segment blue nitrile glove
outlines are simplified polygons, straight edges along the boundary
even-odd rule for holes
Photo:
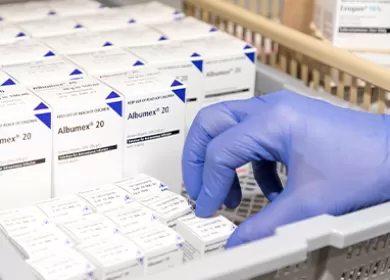
[[[184,151],[183,160],[184,181],[188,194],[197,201],[196,214],[201,217],[207,217],[215,213],[222,204],[232,207],[237,207],[241,199],[241,191],[235,170],[247,162],[255,162],[254,167],[255,177],[265,195],[273,202],[264,209],[241,224],[233,234],[227,245],[227,248],[274,234],[276,228],[282,225],[324,213],[338,215],[354,210],[390,200],[389,116],[365,113],[337,107],[325,102],[305,97],[291,92],[283,91],[261,97],[240,101],[225,102],[207,107],[198,114],[189,132]],[[282,162],[288,169],[288,181],[284,191],[276,172],[276,161]]]

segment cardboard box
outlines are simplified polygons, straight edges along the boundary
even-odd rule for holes
[[[0,88],[0,152],[1,156],[0,161],[0,185],[3,186],[0,191],[0,209],[23,206],[37,200],[48,199],[51,195],[51,163],[52,149],[51,110],[44,101],[22,86],[13,85],[15,86],[4,86]]]
[[[51,221],[59,224],[80,219],[85,216],[91,215],[93,212],[92,208],[89,204],[79,197],[75,195],[68,196],[56,197],[49,200],[39,202],[37,205],[49,219]]]
[[[94,51],[103,49],[112,46],[113,44],[105,38],[98,33],[88,32],[82,32],[78,33],[56,36],[42,38],[42,42],[43,42],[59,53],[64,55]]]
[[[133,22],[143,24],[152,24],[177,20],[184,18],[184,14],[177,10],[171,7],[161,3],[157,1],[150,1],[150,2],[132,5],[124,6],[122,8],[124,12],[129,13],[132,17]]]
[[[27,39],[31,39],[27,35],[24,30],[23,30],[18,26],[14,24],[7,22],[1,22],[0,20],[0,44],[2,44],[13,43],[11,42]]]
[[[152,196],[168,190],[168,186],[164,184],[164,183],[153,177],[149,176],[145,174],[140,174],[134,177],[115,182],[114,184],[119,187],[123,189],[130,194],[131,197],[137,200],[148,196]]]
[[[96,212],[103,213],[105,212],[123,208],[133,203],[133,200],[128,192],[116,186],[112,185],[108,185],[106,186],[97,188],[84,191],[77,194],[84,199],[93,207]]]
[[[83,25],[71,18],[59,17],[54,17],[52,18],[22,22],[21,21],[18,25],[29,35],[35,38],[41,38],[59,35],[63,35],[87,31],[87,30]]]
[[[12,43],[0,45],[0,63],[2,66],[6,65],[24,63],[40,60],[47,58],[51,58],[56,56],[55,52],[49,47],[45,45],[39,41],[35,39],[28,40],[22,40],[16,41]]]
[[[29,2],[1,5],[0,14],[0,21],[4,20],[12,22],[19,22],[31,20],[42,19],[51,17],[56,16],[56,12],[44,1],[27,1]]]
[[[53,83],[60,83],[68,80],[72,80],[81,78],[85,75],[76,65],[65,59],[58,57],[50,59],[43,59],[24,63],[8,65],[4,66],[3,69],[5,71],[14,78],[14,80],[26,86],[31,87],[44,84]]]
[[[79,80],[35,86],[31,90],[51,105],[55,113],[53,117],[53,195],[57,196],[75,193],[88,189],[93,185],[105,185],[122,178],[123,170],[123,147],[124,143],[123,136],[123,98],[114,90],[94,78],[89,77]]]
[[[117,47],[122,47],[145,46],[157,43],[164,43],[168,40],[166,37],[156,30],[144,25],[137,25],[137,24],[130,27],[116,30],[105,31],[99,33],[101,37],[105,38],[107,42],[108,42]]]
[[[11,237],[11,241],[23,256],[28,259],[31,258],[41,257],[46,255],[50,255],[56,252],[61,251],[65,249],[71,248],[75,245],[71,238],[58,228],[52,225],[44,227],[38,229],[27,233],[15,234]]]
[[[170,40],[185,40],[197,38],[201,38],[207,36],[212,36],[215,32],[219,32],[217,28],[193,17],[187,17],[180,20],[169,22],[162,23],[153,25],[154,28],[166,36]]]
[[[65,17],[75,16],[89,14],[99,13],[103,12],[107,9],[104,5],[97,1],[89,0],[55,0],[53,1],[48,1],[48,5],[60,16]]]
[[[185,241],[183,248],[184,254],[184,261],[186,262],[202,258],[223,251],[227,241],[236,228],[234,224],[223,216],[219,216],[206,219],[199,218],[193,215],[178,219],[176,230],[184,239]]]
[[[122,236],[118,236],[114,239],[102,240],[98,242],[80,245],[77,249],[82,252],[94,263],[97,268],[95,275],[95,279],[104,280],[111,280],[109,279],[122,280],[141,278],[144,276],[144,269],[143,254],[137,246],[131,241],[129,239]]]
[[[48,218],[38,207],[29,205],[24,207],[8,209],[0,212],[0,230],[5,234],[10,237],[21,234],[31,232],[50,225]]]
[[[256,58],[256,49],[245,42],[231,36],[225,33],[220,32],[212,36],[190,40],[184,42],[198,54],[203,58],[203,82],[204,102],[203,106],[207,106],[213,104],[224,101],[244,99],[255,97]]]
[[[96,270],[95,266],[84,256],[80,253],[73,249],[67,249],[42,257],[33,258],[26,261],[30,266],[34,272],[38,280],[51,280],[68,279],[77,280],[94,279],[94,277]]]
[[[156,223],[136,232],[126,235],[137,245],[138,245],[145,256],[145,275],[151,275],[172,268],[180,266],[183,264],[183,253],[182,248],[184,241],[180,235],[173,230],[164,225]]]
[[[181,185],[181,157],[184,144],[185,110],[186,87],[178,81],[153,68],[140,66],[131,71],[110,75],[99,76],[102,81],[113,88],[125,98],[124,114],[125,118],[124,157],[124,177],[130,177],[143,173],[160,179],[169,186],[171,190],[180,193]]]
[[[161,223],[170,227],[175,228],[177,224],[177,220],[182,217],[189,215],[193,213],[191,205],[187,199],[180,195],[172,192],[167,191],[154,196],[146,197],[139,200],[140,203],[152,210],[155,216]]]
[[[105,239],[116,239],[120,232],[118,226],[114,224],[111,220],[100,214],[91,214],[80,219],[68,222],[63,223],[62,228],[70,237],[78,243],[94,242]]]
[[[76,64],[82,69],[90,76],[98,76],[107,74],[111,74],[131,70],[133,67],[145,64],[139,59],[139,58],[122,49],[118,48],[110,48],[97,51],[69,55],[68,58]]]
[[[203,87],[203,58],[188,45],[182,43],[180,42],[172,41],[164,44],[157,44],[139,47],[126,48],[126,50],[136,55],[141,59],[146,62],[147,65],[151,65],[161,71],[175,78],[179,81],[187,86],[186,109],[186,132],[188,131],[195,117],[201,108],[204,102]]]
[[[331,42],[334,46],[349,49],[390,49],[390,38],[389,34],[390,19],[388,15],[390,12],[390,3],[373,0],[368,1],[356,0],[351,1],[333,0],[316,0],[316,6],[315,10],[321,10],[322,14],[322,24],[319,29],[325,39]]]

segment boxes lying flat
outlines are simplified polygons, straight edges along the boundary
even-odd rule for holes
[[[16,83],[13,78],[12,78],[7,74],[4,72],[0,70],[0,87],[3,87],[15,85]]]
[[[18,40],[22,40],[28,38],[29,38],[24,31],[19,27],[13,24],[6,22],[1,22],[0,20],[0,44],[4,44],[11,43]]]
[[[56,15],[56,12],[44,1],[28,1],[30,2],[2,5],[0,11],[0,22],[2,19],[13,22],[18,22],[32,20],[48,18]]]
[[[168,190],[168,187],[162,182],[153,177],[149,176],[145,174],[139,174],[139,175],[116,182],[114,184],[119,187],[123,189],[130,194],[130,196],[136,200],[143,198],[147,196],[153,196],[160,193]]]
[[[87,0],[55,0],[53,1],[48,1],[48,5],[60,16],[66,17],[73,16],[98,13],[102,12],[107,8],[103,5],[97,1]]]
[[[125,135],[123,141],[125,145],[124,152],[124,177],[131,177],[141,173],[146,173],[158,178],[168,185],[173,192],[181,193],[181,155],[184,144],[184,133],[185,101],[186,89],[184,85],[155,69],[141,66],[131,71],[110,75],[99,76],[102,81],[124,96]]]
[[[54,17],[53,18],[22,22],[17,24],[26,31],[27,34],[35,38],[40,38],[53,36],[70,34],[84,31],[88,31],[85,27],[73,19],[72,18]]]
[[[51,118],[51,109],[39,98],[22,86],[13,85],[0,87],[0,129],[1,133],[0,142],[0,154],[2,155],[0,161],[0,184],[2,187],[0,191],[0,208],[5,208],[21,206],[37,200],[46,199],[50,197],[51,193],[51,153],[52,141]]]
[[[131,16],[127,13],[123,13],[119,10],[111,9],[103,13],[90,14],[86,15],[81,15],[74,18],[80,23],[80,24],[86,28],[91,31],[97,31],[114,30],[128,27],[130,25],[134,24],[131,20]]]

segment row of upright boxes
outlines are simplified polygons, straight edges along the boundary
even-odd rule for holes
[[[236,227],[233,223],[221,216],[204,219],[197,218],[193,213],[191,206],[185,198],[170,191],[166,185],[153,177],[142,174],[136,177],[124,180],[98,188],[90,189],[74,194],[38,202],[27,206],[0,211],[0,232],[14,247],[13,254],[18,258],[22,258],[40,280],[81,280],[138,279],[144,276],[158,273],[164,270],[176,267],[188,262],[223,251],[227,240]]]
[[[59,0],[0,7],[0,15],[3,19],[0,30],[0,112],[1,116],[0,127],[0,208],[13,207],[34,201],[77,191],[81,189],[114,181],[141,173],[146,173],[159,178],[171,186],[172,191],[179,193],[182,185],[181,170],[181,157],[186,132],[198,111],[206,105],[225,100],[248,98],[254,95],[256,49],[246,43],[193,18],[184,18],[182,14],[157,2],[111,9],[103,8],[99,4],[85,0]],[[39,9],[34,10],[31,17],[41,15],[41,19],[21,21],[23,13],[16,12],[31,9],[30,5],[50,8],[47,13],[38,13]],[[72,10],[85,15],[72,15]]]

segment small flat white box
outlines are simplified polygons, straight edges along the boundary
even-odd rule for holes
[[[203,84],[204,97],[205,97],[203,106],[207,106],[213,104],[224,101],[243,99],[254,97],[255,93],[256,63],[256,49],[247,43],[222,32],[218,32],[211,36],[185,41],[185,45],[186,43],[204,59],[203,64],[203,73],[204,77]]]
[[[156,30],[144,25],[132,25],[131,27],[115,30],[99,32],[100,36],[106,39],[106,41],[112,44],[117,47],[123,47],[144,46],[152,44],[160,43],[164,43],[167,41],[166,37]]]
[[[154,223],[154,224],[134,233],[126,235],[138,246],[145,255],[145,275],[151,275],[172,268],[177,267],[183,264],[183,253],[182,249],[184,240],[181,236],[172,229],[162,224]]]
[[[148,65],[155,67],[162,72],[175,78],[187,86],[186,99],[186,130],[187,132],[197,114],[202,107],[204,102],[203,87],[203,58],[190,46],[177,41],[172,41],[164,44],[156,44],[147,46],[126,48],[126,50],[136,55]]]
[[[185,40],[197,38],[201,38],[207,36],[213,35],[215,32],[219,32],[217,28],[193,17],[187,17],[180,20],[169,22],[162,23],[153,25],[153,29],[154,28],[166,36],[170,40]]]
[[[63,251],[54,253],[43,257],[34,258],[27,260],[27,262],[35,273],[38,280],[87,280],[91,280],[95,279],[94,277],[96,269],[94,265],[84,256],[80,253],[74,249],[68,249]]]
[[[115,239],[119,236],[120,232],[119,228],[114,222],[104,216],[100,214],[91,214],[80,219],[69,222],[67,222],[62,225],[63,230],[74,240],[78,243],[92,242],[101,240],[106,239]]]
[[[24,30],[23,30],[18,26],[14,24],[8,22],[4,22],[0,21],[0,44],[4,44],[11,43],[16,41],[23,40],[29,38]]]
[[[136,176],[113,183],[117,186],[123,189],[130,194],[131,198],[139,199],[148,196],[157,195],[163,192],[168,190],[168,188],[165,184],[153,177],[149,176],[145,174],[140,174]]]
[[[98,76],[107,74],[111,74],[131,70],[133,67],[145,64],[139,59],[139,58],[122,49],[118,48],[110,48],[102,50],[77,54],[68,55],[68,59],[72,61],[85,71],[88,75],[93,76]]]
[[[50,255],[57,252],[73,247],[75,245],[69,236],[68,236],[61,230],[55,226],[51,225],[26,233],[14,235],[11,237],[11,241],[15,244],[16,248],[20,251],[25,258],[34,258],[40,256]]]
[[[54,110],[53,119],[53,195],[57,196],[75,193],[88,189],[92,185],[102,185],[109,184],[122,178],[123,170],[123,117],[122,112],[123,108],[123,97],[101,82],[91,77],[60,83],[31,87],[35,93],[50,104]]]
[[[25,207],[9,209],[0,212],[0,228],[6,235],[11,236],[31,232],[43,227],[49,226],[48,218],[38,207],[34,206],[27,206]]]
[[[60,16],[64,17],[68,17],[81,15],[99,13],[104,12],[107,8],[102,4],[97,1],[81,0],[55,0],[53,1],[48,1],[48,5]]]
[[[125,28],[130,25],[134,24],[131,19],[131,17],[129,14],[121,12],[117,9],[110,9],[103,13],[98,13],[92,14],[82,15],[75,17],[76,20],[90,31],[103,31],[119,29]]]
[[[28,87],[31,87],[51,83],[60,83],[68,80],[72,80],[81,78],[85,76],[85,75],[76,65],[65,59],[59,57],[55,57],[50,59],[43,59],[24,63],[8,65],[4,66],[3,69],[18,82]]]
[[[3,87],[12,86],[16,84],[16,81],[13,80],[15,79],[13,79],[7,74],[1,70],[0,71],[0,87]]]
[[[167,22],[182,19],[184,16],[184,14],[177,10],[171,7],[161,3],[157,1],[150,1],[150,2],[132,5],[123,6],[122,9],[127,12],[131,15],[134,22],[142,24],[152,24],[156,23]]]
[[[56,12],[47,5],[47,2],[43,1],[28,1],[30,2],[2,5],[1,4],[0,15],[0,22],[1,19],[12,22],[18,22],[31,20],[42,19],[55,16]]]
[[[92,207],[85,201],[79,197],[75,195],[68,196],[56,197],[49,200],[39,202],[37,205],[47,216],[49,220],[59,224],[76,220],[89,215],[93,213]]]
[[[315,4],[316,6],[315,10],[321,10],[322,24],[319,29],[324,38],[337,47],[351,49],[390,49],[390,38],[389,34],[390,20],[389,16],[390,10],[390,3],[385,1],[370,0],[366,1],[356,0],[347,1],[341,0],[316,0]]]
[[[81,32],[87,30],[83,25],[71,18],[59,17],[55,17],[51,18],[31,21],[22,22],[18,24],[27,34],[35,38],[41,38],[59,35],[64,35]]]
[[[170,227],[175,228],[177,224],[177,220],[182,217],[189,215],[193,213],[192,207],[188,200],[182,196],[178,194],[167,191],[158,195],[144,198],[139,201],[142,204],[152,210],[157,219],[162,223]]]
[[[16,41],[12,43],[0,45],[0,64],[4,66],[5,65],[24,63],[39,60],[46,58],[51,58],[57,55],[52,50],[52,49],[39,41],[35,39],[28,40],[22,40]]]
[[[128,206],[133,203],[133,201],[129,193],[122,189],[114,185],[109,185],[97,188],[84,191],[77,194],[87,201],[94,209],[97,212],[103,213],[109,211]]]
[[[148,208],[137,202],[133,202],[125,208],[105,213],[105,215],[109,218],[116,224],[120,227],[120,231],[124,234],[128,234],[133,233],[150,225],[159,221],[157,219],[152,211]]]
[[[51,120],[52,114],[51,110],[45,102],[24,87],[19,85],[0,87],[0,152],[1,156],[0,161],[0,184],[2,187],[0,193],[0,208],[20,207],[38,200],[47,199],[51,197],[51,169],[52,163],[51,156],[52,139]]]
[[[143,254],[137,246],[131,241],[129,239],[122,236],[118,236],[114,239],[102,240],[98,242],[80,245],[77,249],[86,255],[94,264],[97,268],[95,275],[96,279],[103,280],[109,280],[113,279],[118,280],[137,279],[143,277],[145,269],[143,259],[144,259]]]
[[[184,261],[186,262],[202,258],[202,257],[211,255],[223,251],[227,241],[236,228],[234,224],[223,216],[219,216],[206,219],[199,218],[193,215],[178,219],[176,230],[184,239],[185,241],[183,248],[184,252]]]
[[[125,143],[124,154],[124,177],[131,177],[141,173],[147,174],[160,179],[169,186],[171,190],[180,193],[182,176],[181,171],[181,157],[184,144],[185,110],[186,87],[178,81],[162,73],[154,68],[141,66],[129,71],[111,75],[99,76],[102,81],[116,90],[124,96],[125,135],[123,143]]]
[[[103,49],[112,46],[112,43],[108,41],[102,36],[98,33],[88,32],[80,32],[71,34],[42,38],[42,41],[47,45],[59,53],[65,55],[76,53],[80,53],[94,51]]]

